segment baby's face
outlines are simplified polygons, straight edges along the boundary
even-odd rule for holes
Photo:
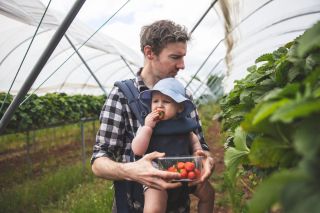
[[[162,120],[167,120],[173,118],[177,115],[177,113],[182,111],[181,108],[180,104],[176,103],[173,99],[168,96],[156,91],[152,93],[151,109],[152,111],[156,110],[163,111],[164,113],[164,118],[163,116]]]

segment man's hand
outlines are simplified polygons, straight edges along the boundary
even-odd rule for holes
[[[181,186],[181,183],[177,182],[171,183],[172,182],[168,182],[173,179],[177,179],[181,176],[179,175],[181,174],[172,172],[164,171],[154,168],[152,164],[152,160],[164,156],[164,153],[154,152],[153,153],[147,154],[144,157],[137,161],[131,163],[127,163],[123,164],[124,168],[122,169],[126,170],[127,174],[128,174],[126,179],[135,181],[150,187],[163,190],[164,189],[168,189],[175,188]]]
[[[201,178],[195,181],[189,183],[189,186],[195,185],[200,183],[200,184],[208,180],[212,173],[215,165],[214,160],[211,156],[211,154],[207,151],[199,150],[194,153],[194,154],[198,156],[203,156],[203,169],[201,173],[202,173]]]

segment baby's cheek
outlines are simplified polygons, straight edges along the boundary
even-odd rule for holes
[[[158,108],[156,106],[151,106],[151,111],[154,111]]]

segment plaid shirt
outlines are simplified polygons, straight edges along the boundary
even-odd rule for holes
[[[100,157],[107,157],[115,161],[120,162],[130,162],[131,146],[132,140],[140,125],[134,114],[131,111],[127,102],[126,98],[122,92],[120,91],[118,87],[114,87],[111,91],[102,109],[100,116],[100,121],[101,125],[96,136],[96,142],[93,148],[93,154],[91,160],[91,165],[94,160]],[[140,75],[140,70],[134,80],[139,92],[141,92],[148,89],[144,83]],[[201,126],[196,133],[200,141],[203,150],[209,150],[207,145],[205,142]],[[198,115],[199,114],[195,111],[191,113],[191,117],[196,118],[201,125]]]

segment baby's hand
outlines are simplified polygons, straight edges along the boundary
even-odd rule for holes
[[[156,124],[159,120],[159,113],[157,111],[153,111],[147,115],[145,119],[145,125],[150,127],[153,128],[154,128]]]

